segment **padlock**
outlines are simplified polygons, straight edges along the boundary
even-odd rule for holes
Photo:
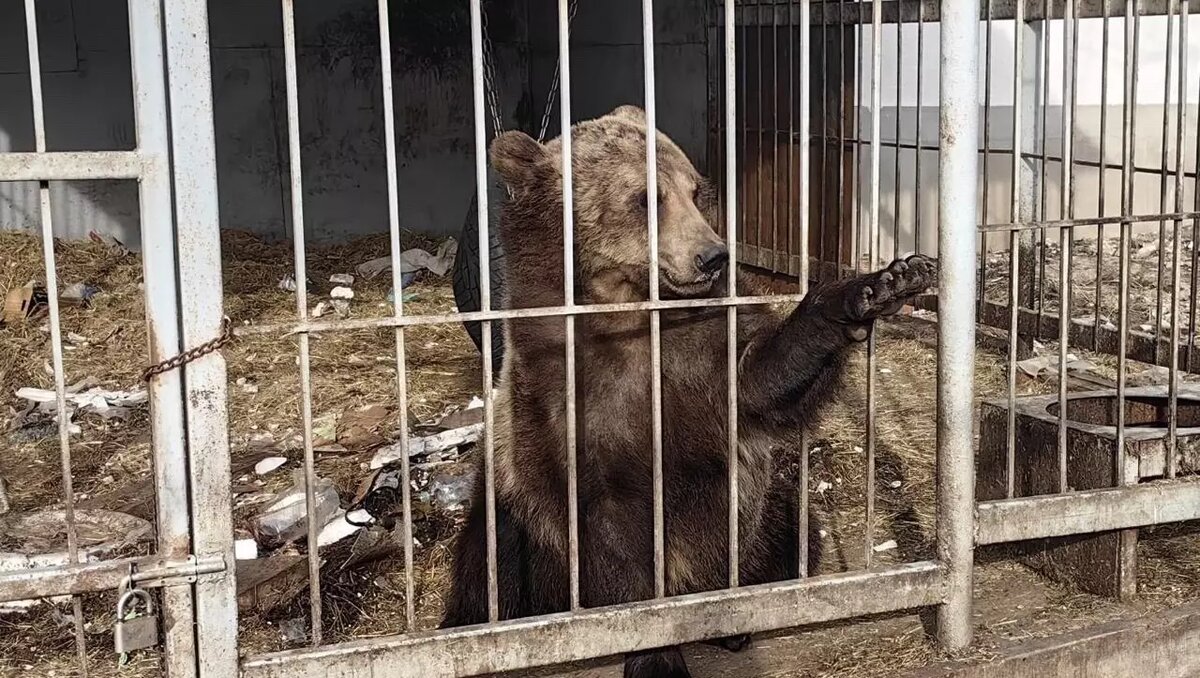
[[[156,646],[158,642],[158,621],[150,594],[144,590],[135,588],[124,592],[118,600],[114,630],[114,648],[116,653],[123,654]],[[145,607],[145,612],[130,618],[131,604],[134,599],[140,599]]]

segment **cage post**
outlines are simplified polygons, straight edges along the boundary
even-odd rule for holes
[[[979,112],[978,99],[979,2],[973,0],[946,0],[942,5],[940,84],[939,251],[939,294],[937,420],[937,554],[946,574],[945,600],[937,612],[937,638],[948,649],[961,649],[970,643],[972,632],[972,580],[974,525],[974,461],[972,427],[975,325],[976,246]]]
[[[153,364],[177,354],[181,351],[180,312],[177,272],[178,268],[169,165],[168,99],[163,68],[165,62],[162,7],[158,0],[136,0],[129,5],[129,27],[138,149],[146,165],[139,186],[139,202],[150,359]],[[182,383],[180,371],[169,371],[154,377],[148,385],[153,433],[158,557],[166,559],[185,558],[192,550],[189,513],[189,491]],[[167,586],[162,591],[166,674],[172,677],[196,675],[196,649],[193,625],[195,618],[191,586]]]
[[[173,172],[182,336],[185,348],[199,345],[221,334],[224,316],[222,290],[220,230],[207,6],[206,0],[174,0],[163,4],[173,154],[186,162],[186,170]],[[192,508],[193,551],[201,556],[221,554],[228,565],[234,564],[228,425],[226,398],[227,381],[226,364],[220,352],[213,352],[184,366],[183,371]],[[196,655],[200,675],[233,675],[238,670],[236,581],[231,569],[195,583]]]
[[[1016,223],[1033,223],[1037,218],[1042,179],[1038,163],[1032,155],[1037,152],[1039,136],[1038,113],[1042,105],[1042,82],[1044,77],[1041,68],[1046,21],[1029,22],[1019,21],[1015,30],[1020,32],[1022,49],[1020,68],[1017,74],[1021,91],[1019,107],[1014,108],[1014,115],[1019,116],[1021,142],[1014,150],[1014,160],[1020,167],[1017,212],[1010,217]],[[1033,308],[1036,293],[1037,269],[1037,231],[1024,229],[1019,235],[1020,279],[1018,302],[1021,308]],[[1017,357],[1023,359],[1032,355],[1034,335],[1018,332]]]

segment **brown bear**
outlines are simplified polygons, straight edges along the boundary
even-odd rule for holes
[[[838,383],[851,346],[866,339],[876,318],[893,313],[934,282],[933,261],[916,255],[883,270],[816,288],[786,317],[762,305],[744,306],[738,311],[739,579],[744,586],[798,577],[797,489],[776,475],[772,453],[793,443],[799,431],[812,422]],[[715,192],[678,147],[662,133],[657,133],[658,196],[648,197],[645,170],[647,122],[641,109],[624,105],[607,115],[572,127],[575,248],[575,299],[579,305],[645,301],[649,295],[648,208],[658,210],[660,251],[658,278],[662,298],[700,298],[726,295],[730,271],[728,250],[713,228],[718,217]],[[650,315],[645,312],[579,315],[576,322],[578,498],[581,605],[592,608],[654,597]],[[505,360],[495,405],[494,461],[499,616],[506,619],[566,611],[569,606],[564,318],[546,317],[505,322]],[[727,313],[724,307],[661,311],[662,431],[666,594],[673,595],[719,589],[728,585],[728,484]],[[492,141],[490,158],[511,191],[500,218],[510,308],[552,307],[564,304],[561,138],[542,145],[521,132],[506,132]],[[488,618],[484,489],[480,472],[472,508],[456,544],[452,581],[443,627],[485,622]],[[630,678],[689,676],[678,647],[627,655],[624,674]],[[815,524],[808,536],[813,567],[820,552]],[[733,650],[745,644],[745,637],[718,642]]]

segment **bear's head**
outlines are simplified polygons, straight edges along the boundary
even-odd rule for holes
[[[576,250],[575,265],[581,279],[618,281],[646,292],[649,264],[648,206],[657,206],[658,222],[660,296],[667,298],[705,297],[715,291],[728,266],[728,249],[712,227],[717,210],[715,192],[676,144],[660,132],[656,134],[657,198],[647,196],[646,160],[648,127],[644,112],[635,106],[623,106],[600,118],[576,124],[572,130],[573,207]],[[516,200],[561,227],[562,199],[562,139],[541,144],[522,132],[510,131],[495,138],[490,149],[492,163],[514,194]]]

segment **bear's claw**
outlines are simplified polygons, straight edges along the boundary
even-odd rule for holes
[[[846,310],[849,321],[856,322],[865,322],[896,313],[907,301],[924,292],[936,283],[936,262],[924,255],[912,255],[905,259],[893,261],[887,268],[855,279],[846,289]]]

